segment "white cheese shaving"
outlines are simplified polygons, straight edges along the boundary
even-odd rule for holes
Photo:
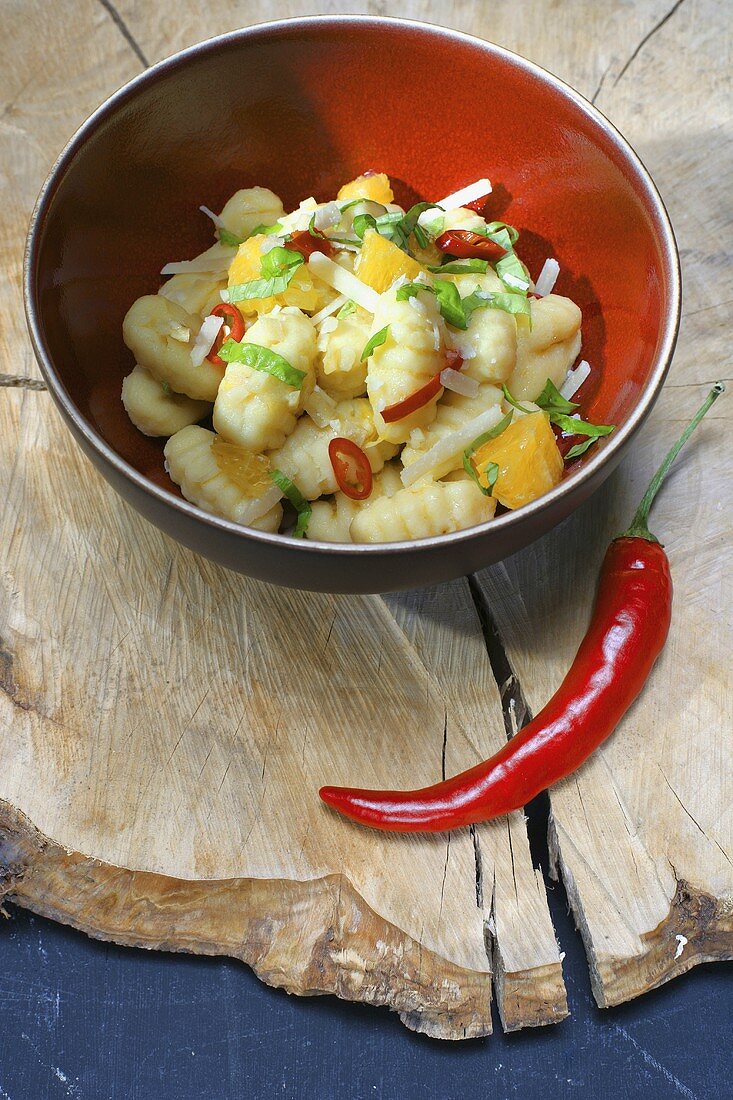
[[[198,209],[211,219],[215,226],[220,229],[222,228],[227,229],[221,217],[202,204]]]
[[[500,405],[496,404],[469,422],[462,428],[441,439],[429,450],[413,463],[403,469],[401,476],[404,486],[408,487],[430,474],[432,470],[447,460],[454,459],[473,442],[476,437],[496,426],[502,418],[503,414]]]
[[[545,262],[539,275],[535,285],[535,292],[538,296],[543,297],[551,293],[557,280],[560,270],[560,264],[553,258],[548,258]],[[508,277],[505,277],[505,281],[508,281]]]
[[[441,207],[446,211],[458,209],[465,206],[469,203],[488,195],[492,192],[492,187],[490,182],[487,178],[483,178],[451,194],[440,200],[437,205]]]
[[[318,427],[323,429],[328,427],[335,416],[336,408],[336,402],[323,390],[316,385],[304,404],[304,409]]]
[[[314,218],[314,227],[318,230],[322,232],[337,225],[341,219],[341,209],[337,203],[334,201],[326,204],[315,211]]]
[[[161,275],[170,275],[190,273],[202,273],[219,274],[227,271],[236,253],[236,249],[222,247],[222,251],[213,255],[205,254],[188,261],[174,262],[166,264],[161,270]]]
[[[560,393],[566,400],[570,400],[584,383],[591,373],[591,368],[587,361],[582,360],[577,366],[569,371],[560,389]]]
[[[224,322],[224,317],[209,315],[204,320],[202,324],[190,353],[191,361],[194,366],[201,366],[209,352]]]
[[[326,318],[322,323],[320,327],[320,334],[328,334],[336,330],[338,326],[338,322],[335,317],[331,316]]]
[[[312,323],[317,326],[324,320],[340,310],[346,303],[347,299],[345,295],[339,295],[315,314],[311,318]]]
[[[370,313],[374,313],[381,297],[373,289],[350,272],[337,264],[320,252],[314,252],[308,261],[308,265],[312,273],[340,293],[345,295]]]
[[[285,243],[284,239],[275,235],[272,235],[264,237],[259,246],[260,253],[263,255],[268,253],[277,247],[283,247]]]
[[[677,934],[675,938],[677,942],[677,945],[674,957],[675,959],[679,958],[682,954],[685,947],[689,943],[688,938],[681,934]]]
[[[175,321],[171,321],[169,325],[169,334],[173,340],[183,343],[188,343],[190,339],[190,330],[179,322]]]
[[[440,375],[440,381],[444,388],[462,395],[472,398],[476,397],[479,392],[479,382],[451,368],[445,368]]]

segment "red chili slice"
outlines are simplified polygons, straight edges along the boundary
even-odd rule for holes
[[[373,477],[368,458],[362,449],[349,438],[337,437],[330,441],[328,448],[329,456],[339,488],[350,498],[356,500],[363,500],[369,497],[372,491]]]
[[[443,252],[459,258],[478,258],[488,260],[494,260],[499,259],[506,254],[506,250],[494,241],[470,230],[448,230],[436,239],[436,246]]]
[[[245,324],[241,313],[233,304],[222,302],[213,307],[209,315],[222,317],[224,321],[206,358],[211,363],[218,366],[226,367],[226,362],[219,357],[218,352],[225,340],[230,338],[238,342],[245,334]],[[225,326],[229,327],[229,333],[225,334]]]
[[[328,239],[324,236],[311,234],[310,230],[302,230],[294,233],[289,241],[286,242],[285,247],[293,251],[300,253],[306,260],[315,252],[319,252],[330,258],[333,254],[333,247]]]
[[[446,367],[452,369],[457,372],[461,372],[464,361],[460,353],[456,350],[448,349],[446,352]]]
[[[391,423],[403,419],[426,404],[441,391],[440,371],[425,385],[402,400],[387,407],[380,412],[385,423]]]

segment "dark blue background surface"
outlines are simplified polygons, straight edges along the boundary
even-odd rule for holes
[[[0,923],[0,1100],[139,1100],[261,1098],[344,1100],[435,1098],[442,1100],[473,1100],[478,1097],[565,1098],[725,1098],[733,1096],[731,972],[722,963],[704,967],[621,1008],[599,1011],[591,998],[584,952],[567,912],[564,890],[555,884],[549,895],[556,928],[566,956],[564,965],[572,1017],[557,1026],[504,1036],[495,1013],[495,1034],[487,1039],[455,1044],[441,1043],[408,1033],[388,1010],[343,1003],[329,997],[301,1000],[261,985],[249,970],[235,961],[149,953],[97,942],[9,905],[12,920]]]

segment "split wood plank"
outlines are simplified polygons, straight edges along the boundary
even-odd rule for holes
[[[552,791],[551,843],[586,945],[595,997],[602,1006],[622,1002],[707,960],[733,958],[733,706],[730,664],[733,594],[733,451],[730,446],[733,407],[730,394],[718,402],[685,450],[659,500],[650,524],[668,548],[675,585],[674,619],[670,639],[645,692],[607,745],[576,775]],[[680,5],[631,62],[626,51],[613,52],[598,102],[636,147],[655,178],[676,227],[682,257],[685,306],[679,343],[667,387],[633,450],[606,488],[553,534],[479,577],[532,710],[536,712],[560,682],[586,625],[600,562],[607,542],[627,525],[653,471],[716,377],[732,378],[727,319],[733,288],[730,180],[732,174],[730,34],[720,4]],[[678,62],[683,53],[695,67],[681,95]]]

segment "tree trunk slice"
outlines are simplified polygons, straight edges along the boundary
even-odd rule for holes
[[[0,778],[0,895],[97,936],[127,944],[239,957],[264,980],[299,994],[324,992],[392,1007],[409,1027],[449,1039],[490,1033],[491,978],[505,1029],[552,1022],[568,1014],[560,962],[541,875],[532,865],[523,814],[442,838],[376,835],[336,818],[316,802],[321,781],[412,786],[460,770],[497,749],[505,737],[501,703],[467,582],[386,598],[347,598],[279,590],[227,573],[180,548],[128,510],[76,450],[45,393],[29,391],[38,375],[24,328],[20,295],[20,249],[30,209],[54,155],[86,113],[147,63],[211,34],[210,9],[193,2],[77,4],[73,18],[36,0],[0,39],[0,150],[11,180],[0,214],[2,385],[0,389],[0,467],[7,472],[0,536],[0,741],[5,769]],[[731,485],[726,403],[721,401],[660,502],[660,533],[667,533],[677,588],[675,631],[647,692],[603,752],[552,794],[551,846],[587,947],[596,998],[605,1005],[632,997],[705,959],[731,957],[731,789],[723,738],[731,728],[729,678],[730,625],[720,619],[731,512],[719,498]],[[633,455],[604,492],[547,539],[477,578],[512,660],[515,694],[537,710],[560,680],[584,627],[598,562],[608,534],[624,524],[643,482],[721,362],[723,307],[730,296],[730,273],[719,245],[727,224],[721,200],[725,150],[698,131],[701,116],[712,131],[729,117],[717,62],[725,5],[708,0],[694,21],[686,6],[649,3],[546,7],[545,18],[517,21],[515,11],[457,4],[449,19],[539,61],[593,97],[635,143],[670,202],[686,258],[687,321],[669,386]],[[218,7],[217,32],[270,16],[269,4]],[[406,0],[399,14],[443,21],[439,4]],[[679,88],[678,61],[683,44],[698,73]],[[280,14],[311,14],[318,5],[290,1]]]

